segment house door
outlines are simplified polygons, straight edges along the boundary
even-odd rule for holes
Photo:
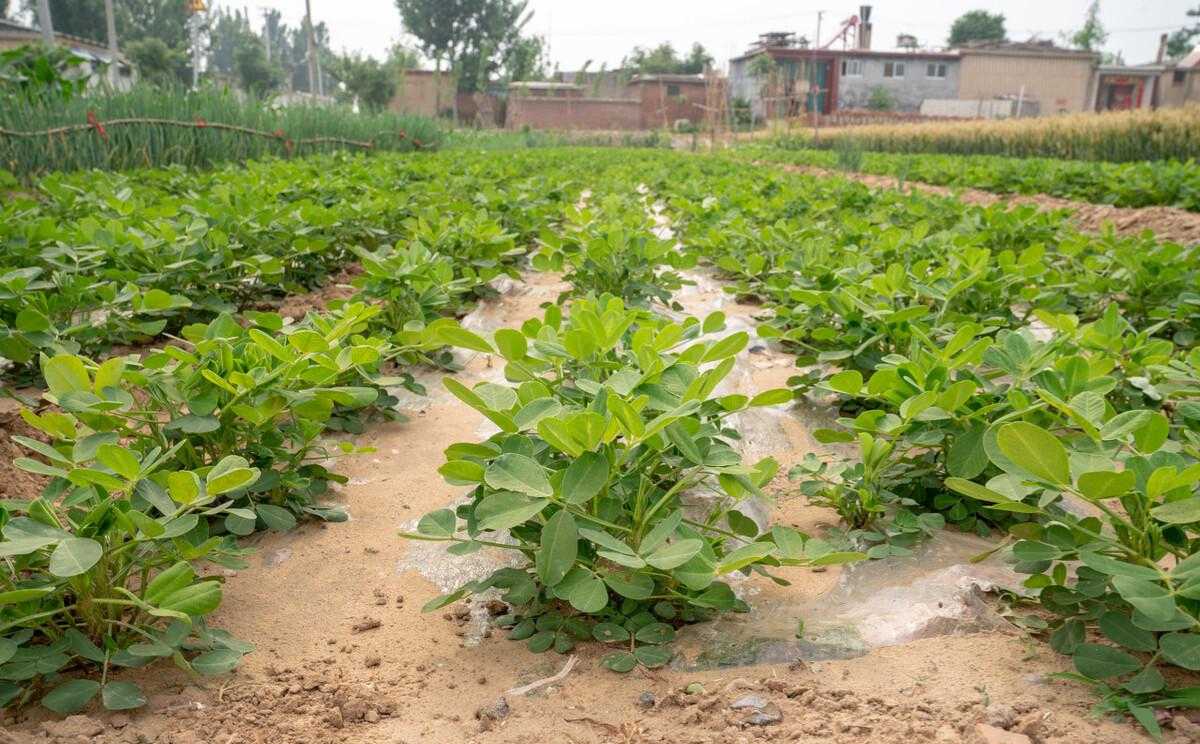
[[[806,112],[813,112],[815,103],[815,110],[822,113],[828,113],[827,105],[829,97],[831,62],[827,61],[817,61],[814,67],[814,80],[806,98]],[[816,92],[812,91],[815,86]]]
[[[1118,84],[1109,86],[1106,104],[1106,109],[1111,111],[1118,110],[1128,110],[1134,108],[1134,95],[1135,89],[1133,84]]]

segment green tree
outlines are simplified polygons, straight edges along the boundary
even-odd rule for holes
[[[538,35],[520,38],[511,48],[504,62],[502,70],[502,76],[505,80],[515,81],[547,80],[549,60],[546,51],[546,42],[543,36]]]
[[[640,74],[700,74],[715,61],[701,43],[694,43],[687,57],[681,57],[670,42],[664,42],[651,49],[635,46],[631,53],[622,62],[623,67],[631,68]]]
[[[444,61],[458,76],[458,89],[463,92],[474,92],[480,89],[490,77],[503,67],[522,37],[522,30],[533,15],[526,12],[528,0],[396,0],[404,27],[420,41],[422,52],[434,61],[438,71]]]
[[[994,14],[984,10],[972,10],[962,15],[953,22],[948,43],[952,46],[960,46],[971,41],[1006,41],[1005,19],[1003,14],[998,13]]]
[[[1087,9],[1083,26],[1069,37],[1069,41],[1075,48],[1090,51],[1097,51],[1107,40],[1109,35],[1104,28],[1099,18],[1099,0],[1093,0]]]
[[[1189,53],[1193,46],[1193,39],[1200,34],[1200,20],[1187,25],[1171,34],[1168,40],[1167,53],[1169,57],[1173,59],[1182,57]],[[1187,10],[1185,15],[1189,18],[1200,19],[1200,4],[1196,8]]]
[[[137,68],[142,80],[153,84],[164,85],[178,84],[188,79],[190,72],[190,60],[185,52],[171,47],[158,38],[150,37],[124,44],[124,52]]]
[[[0,0],[0,18],[7,18],[9,13],[10,0]]]
[[[262,98],[277,88],[282,75],[278,69],[267,61],[264,47],[255,36],[252,40],[244,40],[234,52],[234,67],[239,82],[242,88]]]
[[[343,98],[357,98],[362,107],[372,110],[385,109],[395,95],[399,69],[388,63],[382,63],[371,57],[355,52],[350,54],[338,55],[333,56],[330,62],[330,71],[333,77],[341,82],[345,88]]]

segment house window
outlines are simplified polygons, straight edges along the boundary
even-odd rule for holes
[[[944,63],[929,63],[927,66],[926,78],[939,78],[943,79],[947,77],[947,65]]]
[[[885,62],[883,76],[885,78],[904,78],[906,63],[902,62]]]
[[[677,84],[668,84],[666,90],[668,96],[676,97],[680,95],[680,86]]]
[[[1180,85],[1185,82],[1185,78],[1186,72],[1183,70],[1174,70],[1172,81],[1174,85]]]
[[[852,59],[848,60],[843,60],[841,64],[841,73],[843,77],[862,77],[863,73],[862,60]]]

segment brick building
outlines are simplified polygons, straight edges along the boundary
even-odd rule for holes
[[[1050,41],[992,42],[965,46],[958,52],[961,58],[958,98],[971,99],[1022,98],[1038,102],[1040,114],[1073,113],[1088,110],[1091,99],[1094,72],[1099,64],[1100,55],[1095,52],[1059,48]]]

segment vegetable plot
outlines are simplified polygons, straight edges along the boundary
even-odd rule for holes
[[[625,305],[615,296],[576,300],[566,315],[552,306],[543,320],[497,331],[492,342],[464,336],[464,347],[503,356],[508,385],[483,383],[470,390],[449,377],[444,382],[452,394],[488,418],[500,431],[485,441],[452,444],[440,470],[449,483],[472,487],[469,504],[424,515],[410,539],[452,541],[451,555],[465,555],[486,546],[520,552],[523,561],[428,602],[426,611],[496,587],[512,610],[500,620],[513,640],[526,640],[530,650],[568,652],[580,641],[593,639],[619,647],[602,664],[618,673],[668,663],[675,625],[703,620],[716,612],[749,609],[721,578],[736,571],[770,574],[771,566],[821,566],[862,559],[861,553],[835,551],[832,545],[783,526],[761,527],[741,509],[774,476],[779,464],[768,458],[747,467],[730,444],[736,436],[724,419],[751,406],[772,405],[792,399],[789,390],[766,391],[754,396],[713,394],[749,340],[743,331],[713,341],[702,338],[723,329],[723,314],[675,323]]]

